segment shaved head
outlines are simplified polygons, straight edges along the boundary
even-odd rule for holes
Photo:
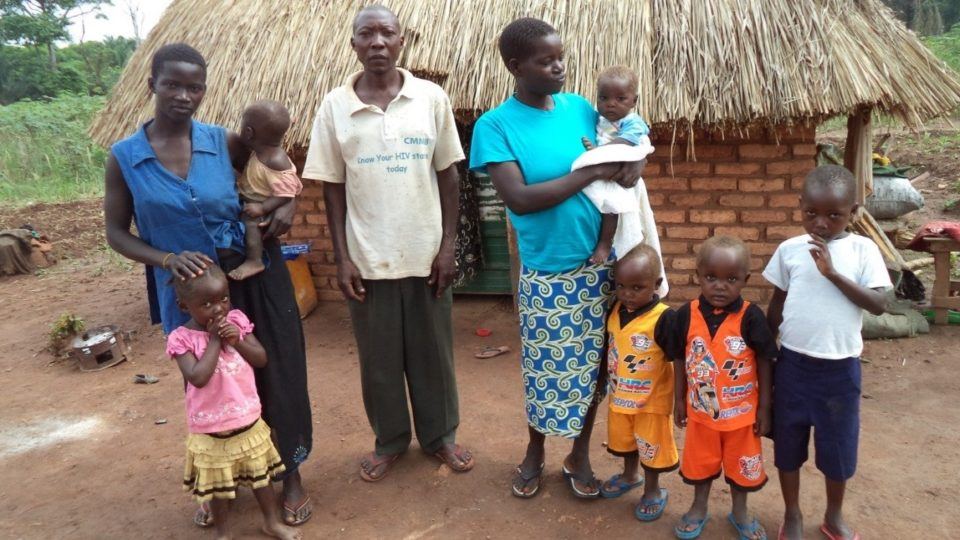
[[[367,6],[360,10],[353,21],[352,28],[355,34],[363,18],[367,16],[376,15],[386,16],[389,17],[399,30],[400,26],[399,20],[395,13],[388,8],[380,4]]]
[[[628,265],[636,265],[641,274],[645,277],[651,277],[656,278],[660,277],[660,272],[661,260],[658,252],[652,247],[646,244],[641,243],[634,247],[623,256],[618,259],[615,268],[624,267]]]
[[[802,194],[805,199],[811,199],[822,193],[826,192],[839,197],[843,200],[853,204],[856,200],[857,189],[855,177],[848,169],[837,165],[822,165],[812,170],[807,176],[804,183]]]
[[[243,125],[251,127],[256,138],[266,143],[280,144],[291,123],[289,112],[281,103],[270,100],[262,100],[249,105],[245,110],[243,116]]]

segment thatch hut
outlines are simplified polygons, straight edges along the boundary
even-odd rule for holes
[[[960,80],[877,0],[393,0],[384,2],[398,13],[408,38],[401,65],[444,86],[466,132],[478,113],[498,104],[511,93],[511,80],[495,50],[499,30],[516,16],[536,16],[555,24],[566,41],[569,90],[593,97],[597,71],[614,63],[631,65],[640,73],[640,112],[653,126],[656,151],[644,175],[658,222],[675,301],[696,295],[692,277],[694,246],[712,234],[735,234],[751,243],[758,270],[781,240],[800,231],[796,195],[804,176],[815,164],[815,129],[827,117],[847,115],[850,132],[846,164],[858,174],[865,191],[870,189],[870,121],[873,112],[892,115],[914,126],[960,107]],[[204,0],[175,0],[129,63],[91,134],[103,145],[132,132],[153,111],[144,81],[152,52],[163,43],[186,40],[208,57],[210,90],[200,111],[200,119],[235,127],[244,103],[268,97],[286,103],[297,120],[287,140],[293,155],[302,159],[314,113],[323,95],[360,67],[349,46],[352,17],[368,0],[236,0],[212,3]],[[292,236],[315,241],[310,268],[321,297],[338,298],[320,188],[308,185]],[[744,295],[761,301],[770,293],[758,277]]]

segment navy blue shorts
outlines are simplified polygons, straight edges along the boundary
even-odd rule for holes
[[[856,468],[859,432],[859,412],[861,388],[861,369],[859,357],[836,360],[819,359],[782,348],[774,369],[773,436],[775,453],[775,465],[779,470],[796,471],[807,461],[810,431],[813,427],[816,467],[828,478],[835,481],[845,481],[853,476]]]

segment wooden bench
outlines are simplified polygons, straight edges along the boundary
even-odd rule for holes
[[[960,243],[952,239],[942,238],[927,238],[928,246],[927,251],[933,254],[935,269],[934,283],[931,300],[931,305],[935,313],[934,323],[947,325],[949,310],[960,310],[960,297],[950,295],[960,290],[960,281],[951,280],[951,254],[960,252]]]

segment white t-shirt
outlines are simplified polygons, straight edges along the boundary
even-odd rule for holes
[[[783,321],[779,328],[781,345],[796,352],[823,359],[841,359],[860,356],[863,348],[861,335],[863,310],[851,301],[832,283],[819,272],[810,253],[810,235],[802,235],[785,241],[777,248],[762,276],[780,289],[788,292],[783,310]],[[835,270],[861,286],[873,289],[892,285],[879,249],[870,239],[849,233],[846,237],[830,241],[827,245]]]
[[[362,72],[351,75],[344,85],[333,90],[324,97],[315,119],[302,178],[346,184],[346,238],[349,255],[364,279],[393,279],[428,276],[442,239],[442,223],[437,173],[464,159],[449,99],[441,87],[401,69],[404,81],[398,95],[383,112],[378,106],[363,103],[355,93],[354,84]]]

